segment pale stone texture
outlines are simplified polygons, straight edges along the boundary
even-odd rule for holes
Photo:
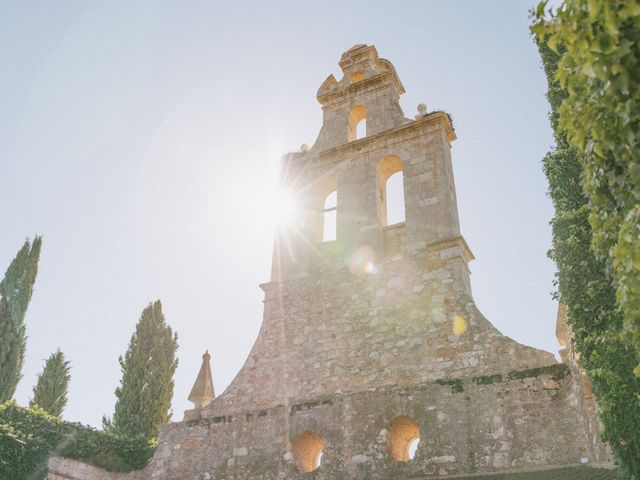
[[[122,474],[105,471],[99,468],[71,459],[54,456],[49,458],[48,466],[49,472],[47,478],[49,480],[125,480],[128,476],[122,472]]]
[[[284,157],[282,187],[294,194],[301,207],[292,228],[276,237],[271,282],[263,285],[265,300],[263,325],[246,363],[226,391],[200,412],[200,418],[163,427],[157,452],[145,470],[129,474],[130,479],[383,479],[493,471],[549,465],[578,464],[584,456],[595,462],[610,460],[596,436],[594,410],[585,408],[580,370],[557,363],[552,354],[519,344],[497,331],[475,306],[471,293],[468,264],[474,257],[460,233],[449,143],[457,138],[447,113],[421,111],[414,121],[404,117],[398,101],[404,90],[391,63],[379,58],[374,47],[359,45],[344,53],[340,62],[345,77],[338,81],[330,75],[317,93],[325,116],[315,146]],[[419,427],[421,440],[414,459],[404,463],[391,459],[387,437],[390,424],[399,416],[410,417]],[[400,166],[403,172],[406,222],[387,227],[384,182]],[[311,474],[300,471],[291,444],[304,431],[320,436],[324,447],[321,466]],[[337,188],[337,240],[322,243],[324,199]],[[353,121],[366,111],[367,137],[353,140]]]

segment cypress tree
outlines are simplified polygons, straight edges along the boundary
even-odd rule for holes
[[[9,266],[0,285],[0,403],[12,398],[21,375],[26,343],[26,337],[24,319],[31,297],[34,283],[36,278],[42,239],[37,235],[31,244],[28,239]]]
[[[117,398],[114,415],[112,421],[105,420],[105,427],[117,434],[129,437],[143,436],[149,438],[156,437],[159,425],[170,421],[170,409],[174,385],[173,376],[178,363],[176,358],[177,342],[177,334],[173,333],[171,327],[166,324],[160,301],[156,301],[143,310],[124,357],[119,358],[122,374],[120,385],[115,392]]]
[[[33,398],[28,405],[31,407],[38,406],[51,415],[59,417],[67,403],[67,394],[70,377],[70,368],[69,361],[65,360],[64,354],[59,349],[51,355],[46,361],[43,371],[39,374],[37,383],[33,390]]]

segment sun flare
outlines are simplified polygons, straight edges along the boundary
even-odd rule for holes
[[[290,226],[293,222],[295,215],[295,198],[289,191],[279,191],[274,196],[271,210],[272,212],[272,224],[276,227]]]

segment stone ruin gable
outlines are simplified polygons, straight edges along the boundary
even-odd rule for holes
[[[438,112],[397,123],[387,109],[379,111],[392,128],[321,151],[317,143],[310,151],[287,155],[284,160],[283,188],[294,192],[302,208],[293,234],[276,239],[271,283],[263,285],[265,300],[263,325],[247,361],[227,390],[201,414],[205,417],[230,414],[299,401],[308,401],[322,396],[387,385],[420,383],[431,379],[496,373],[555,364],[554,355],[522,345],[500,334],[475,307],[471,296],[468,263],[473,257],[460,232],[449,144],[456,137],[447,114]],[[391,158],[403,170],[406,222],[397,225],[382,226],[380,208],[380,164]],[[337,241],[322,242],[322,202],[331,189],[338,189]],[[378,270],[375,276],[354,272],[353,261],[365,249]],[[454,317],[461,316],[470,328],[458,337],[451,332]],[[378,91],[397,94],[394,70],[384,75],[390,84]],[[359,92],[343,88],[360,103]],[[339,101],[339,86],[332,91],[334,103]]]
[[[174,424],[164,427],[156,454],[144,472],[131,473],[128,479],[187,480],[361,479],[378,480],[420,478],[424,476],[487,472],[554,465],[575,464],[590,454],[585,435],[583,418],[575,407],[577,400],[571,393],[572,376],[564,365],[555,366],[494,376],[467,377],[452,381],[427,382],[419,385],[372,388],[368,391],[328,396],[314,401],[198,420],[184,425]],[[418,422],[421,438],[415,458],[408,462],[393,461],[389,451],[393,420],[405,415]],[[312,431],[324,441],[322,466],[312,473],[301,472],[296,465],[291,441],[304,431]]]
[[[545,366],[556,363],[552,355],[521,345],[502,335],[482,316],[467,293],[456,269],[458,258],[446,259],[452,248],[408,257],[397,255],[380,264],[376,276],[355,276],[348,271],[325,265],[317,266],[322,275],[290,282],[286,285],[270,284],[266,286],[265,320],[255,345],[244,367],[224,394],[216,399],[211,410],[203,412],[205,416],[236,413],[257,408],[265,408],[291,401],[306,401],[335,393],[362,390],[385,385],[409,385],[435,379],[495,374],[521,369]],[[468,331],[458,336],[452,332],[452,319],[459,314],[468,322]]]

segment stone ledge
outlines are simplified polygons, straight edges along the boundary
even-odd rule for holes
[[[400,133],[434,125],[441,126],[444,130],[447,140],[451,142],[457,139],[453,126],[447,113],[439,111],[427,115],[419,119],[385,131],[353,141],[319,152],[318,158],[324,158],[332,156],[339,153],[342,154],[347,151],[359,149],[369,144],[388,137],[397,137]],[[340,161],[341,159],[335,161]]]
[[[463,258],[467,263],[475,259],[475,257],[470,249],[470,248],[465,240],[462,236],[455,237],[443,240],[439,240],[432,242],[428,243],[427,246],[429,252],[437,252],[445,250],[452,248],[459,248]]]
[[[506,372],[497,372],[487,375],[456,378],[441,378],[410,386],[387,385],[359,391],[337,392],[332,395],[305,401],[290,401],[288,408],[288,415],[293,416],[298,412],[321,406],[332,405],[340,399],[360,395],[381,392],[409,395],[416,391],[422,391],[436,387],[445,387],[450,388],[453,395],[465,392],[469,388],[481,388],[486,385],[515,383],[524,380],[545,376],[556,382],[571,374],[570,369],[564,364],[558,363],[543,367]],[[185,425],[189,427],[208,427],[213,424],[225,423],[250,422],[257,418],[265,417],[277,411],[280,416],[285,405],[280,404],[266,409],[227,415],[215,415],[215,412],[210,412],[210,416],[183,422],[177,422],[169,425],[176,426]]]
[[[128,477],[126,473],[110,472],[101,468],[73,459],[56,456],[51,456],[48,461],[48,471],[47,480],[123,480]]]
[[[533,470],[529,469],[523,470],[511,470],[504,472],[440,476],[434,477],[432,476],[420,477],[414,480],[464,480],[468,479],[491,480],[615,480],[617,473],[613,466],[606,464],[598,464],[591,466],[582,465],[566,466],[555,466],[543,467]]]

